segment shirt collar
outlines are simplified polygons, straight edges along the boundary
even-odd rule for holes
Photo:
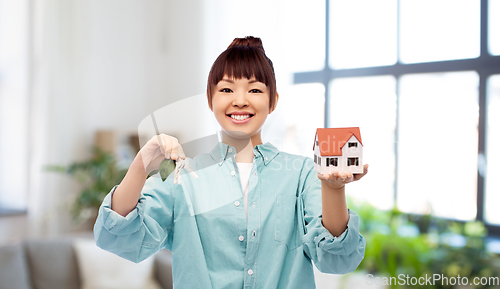
[[[211,157],[221,166],[225,160],[230,157],[236,155],[236,149],[232,146],[229,145],[222,142],[219,142],[212,150],[210,153]],[[265,165],[267,165],[278,155],[279,151],[276,147],[271,144],[272,143],[266,142],[268,143],[258,145],[253,148],[254,154],[256,156],[261,156]]]

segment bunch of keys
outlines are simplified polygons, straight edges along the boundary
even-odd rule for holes
[[[168,176],[174,171],[174,183],[181,184],[181,179],[180,170],[185,169],[189,172],[196,178],[198,178],[197,174],[191,169],[188,163],[187,159],[176,158],[178,160],[166,159],[161,162],[159,170],[162,180],[165,181]],[[156,132],[156,135],[158,139],[158,143],[163,147],[162,139],[161,141],[160,135],[154,114],[151,114],[151,118]],[[174,168],[175,165],[175,170]]]
[[[162,181],[165,181],[171,173],[174,173],[174,183],[181,184],[181,170],[186,169],[192,175],[196,178],[198,178],[198,176],[190,167],[187,159],[178,158],[177,160],[169,159],[164,159],[161,163],[159,169],[154,171],[150,175],[155,174],[159,172]]]
[[[181,184],[181,178],[180,171],[183,169],[185,169],[190,173],[196,178],[198,178],[198,176],[190,167],[187,159],[183,159],[179,158],[176,162],[176,166],[174,172],[174,183]]]

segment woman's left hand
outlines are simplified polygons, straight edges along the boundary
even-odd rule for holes
[[[368,164],[364,165],[363,173],[359,174],[353,174],[348,172],[346,173],[340,173],[337,171],[335,171],[330,174],[324,174],[318,173],[318,177],[324,184],[333,189],[339,189],[343,188],[346,184],[355,181],[357,181],[367,174],[368,170]]]

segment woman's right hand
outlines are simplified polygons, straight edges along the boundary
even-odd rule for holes
[[[181,146],[176,138],[162,133],[162,134],[153,136],[141,149],[138,154],[141,154],[143,164],[145,170],[148,176],[152,171],[159,169],[161,162],[165,159],[169,159],[178,160],[179,158],[183,159],[187,158],[186,157],[183,150]]]

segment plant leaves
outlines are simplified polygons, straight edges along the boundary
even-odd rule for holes
[[[165,181],[170,174],[175,170],[175,161],[171,159],[164,159],[161,163],[159,168],[162,181]]]
[[[82,212],[92,210],[97,212],[104,198],[115,185],[120,184],[126,174],[128,169],[119,169],[114,155],[105,151],[93,146],[91,156],[83,161],[73,163],[66,166],[56,165],[45,165],[43,170],[61,173],[71,176],[84,186],[75,200],[72,207],[73,221],[81,221]]]
[[[55,165],[45,165],[43,168],[44,171],[48,171],[64,173],[66,171],[66,167],[65,166]]]

